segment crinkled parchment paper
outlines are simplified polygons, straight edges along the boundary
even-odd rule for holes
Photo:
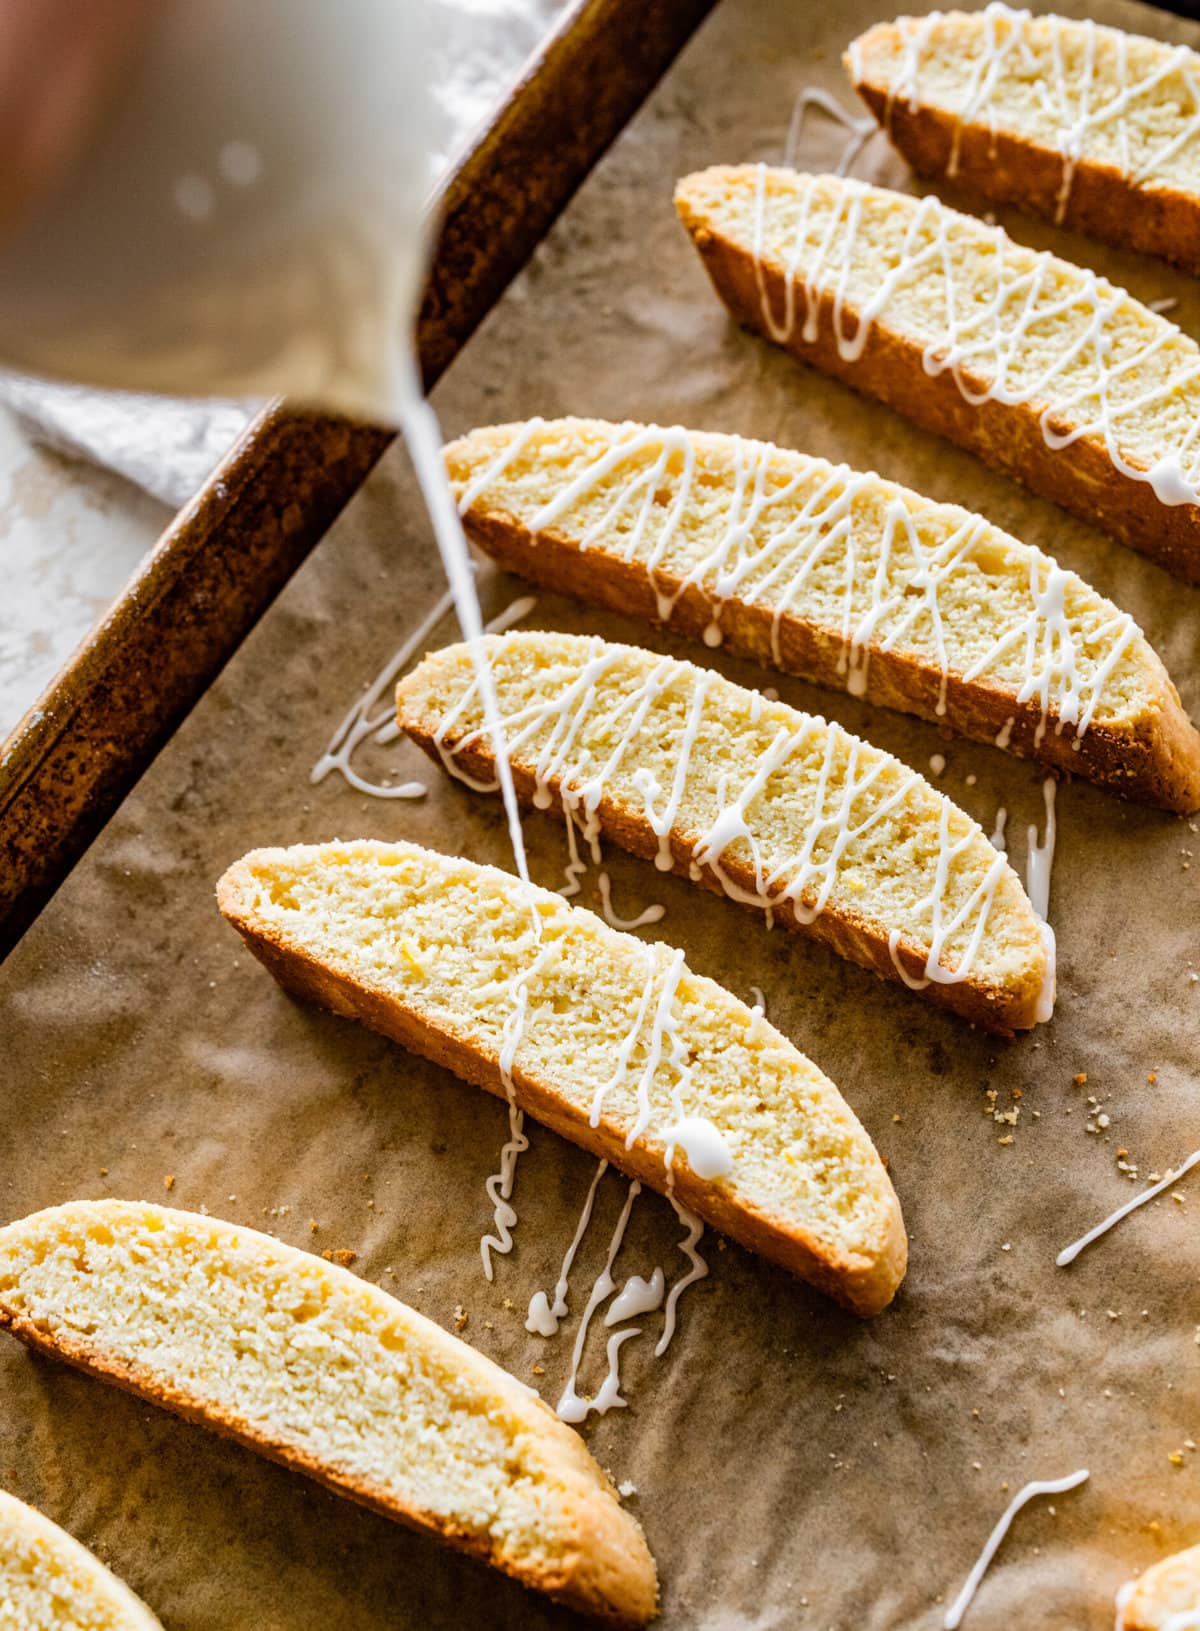
[[[889,1159],[912,1236],[911,1272],[892,1310],[861,1324],[785,1274],[707,1236],[712,1276],[684,1297],[680,1333],[664,1361],[652,1359],[658,1315],[622,1354],[631,1406],[590,1424],[588,1441],[631,1496],[660,1562],[666,1627],[933,1631],[1015,1488],[1088,1466],[1087,1485],[1022,1513],[967,1618],[968,1631],[1108,1631],[1115,1586],[1171,1548],[1200,1538],[1199,1441],[1200,1182],[1145,1208],[1063,1271],[1056,1251],[1137,1191],[1116,1165],[1122,1149],[1142,1182],[1200,1145],[1200,841],[1189,823],[1074,784],[1062,787],[1051,911],[1061,949],[1059,1010],[1051,1026],[1006,1046],[721,901],[616,853],[609,858],[618,910],[664,902],[660,933],[743,996],[760,985],[771,1017],[838,1082]],[[307,776],[342,712],[441,593],[441,576],[402,451],[379,471],[124,806],[0,975],[3,1075],[0,1212],[5,1218],[75,1196],[148,1196],[225,1215],[309,1247],[356,1250],[356,1268],[448,1326],[465,1311],[465,1337],[556,1399],[578,1315],[625,1190],[606,1175],[561,1337],[548,1343],[523,1329],[529,1293],[551,1286],[594,1167],[589,1157],[537,1128],[517,1181],[517,1247],[487,1285],[476,1245],[491,1216],[483,1189],[505,1135],[503,1106],[370,1034],[284,998],[215,914],[213,882],[250,845],[356,835],[404,836],[503,865],[508,854],[499,805],[445,780],[407,743],[363,750],[362,769],[429,783],[423,801],[384,803]],[[726,0],[590,183],[438,392],[448,434],[485,421],[578,411],[737,430],[843,459],[972,507],[1052,552],[1135,613],[1165,658],[1193,714],[1200,712],[1200,594],[941,443],[730,327],[670,207],[675,176],[705,163],[780,156],[797,91],[817,83],[844,98],[839,52],[876,9]],[[41,1505],[114,1563],[174,1630],[559,1626],[570,1618],[496,1577],[239,1450],[6,1342],[0,1348],[0,1483]],[[1040,773],[988,747],[944,740],[935,728],[702,653],[732,676],[830,714],[921,768],[944,753],[943,786],[989,829],[1004,804],[1017,865],[1043,809]],[[1012,218],[1015,235],[1091,262],[1147,299],[1176,298],[1178,320],[1200,333],[1200,293],[1183,274]],[[668,1205],[639,1200],[619,1271],[682,1267]],[[640,628],[543,595],[528,622],[683,649]],[[559,825],[534,814],[526,821],[535,876],[557,884],[565,850]],[[1107,4],[1103,17],[1198,42],[1200,30],[1131,4]],[[817,115],[801,134],[801,162],[836,163],[843,133]],[[905,186],[904,167],[875,141],[857,172]],[[485,568],[480,581],[489,614],[525,590]],[[602,1330],[586,1353],[581,1386],[600,1381]]]

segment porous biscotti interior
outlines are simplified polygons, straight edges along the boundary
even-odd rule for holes
[[[611,929],[593,914],[544,889],[533,890],[533,911],[519,881],[510,874],[407,844],[364,841],[255,851],[226,874],[221,905],[238,920],[395,1001],[489,1060],[497,1060],[517,1004],[524,1005],[512,1070],[543,1084],[586,1116],[600,1093],[602,1118],[627,1136],[643,1106],[648,1113],[640,1144],[662,1160],[666,1154],[665,1132],[679,1120],[673,1089],[685,1116],[709,1119],[724,1140],[733,1162],[730,1176],[711,1180],[785,1224],[805,1228],[835,1256],[875,1250],[896,1202],[875,1148],[831,1082],[771,1025],[715,983],[683,969],[670,989],[672,949]]]
[[[1114,286],[1077,266],[1017,244],[999,229],[941,204],[844,179],[769,168],[762,175],[761,260],[767,265],[841,301],[846,340],[856,338],[855,313],[871,308],[878,322],[944,360],[953,341],[961,377],[991,388],[1002,368],[1005,397],[1037,409],[1053,406],[1053,428],[1080,431],[1102,440],[1105,420],[1122,455],[1148,470],[1164,459],[1178,458],[1189,482],[1200,472],[1200,347],[1172,324]],[[717,167],[684,179],[676,194],[686,220],[732,240],[748,255],[755,245],[760,178],[757,166]],[[799,299],[794,334],[799,340],[806,313]],[[776,302],[775,321],[783,322],[783,302]]]
[[[650,805],[663,812],[677,792],[673,829],[691,843],[721,833],[717,867],[731,859],[757,872],[765,894],[778,894],[806,876],[799,899],[812,906],[828,880],[827,910],[835,909],[925,952],[932,943],[935,919],[943,926],[941,962],[954,970],[968,957],[972,976],[1000,987],[1037,981],[1045,963],[1039,927],[1020,883],[973,821],[901,762],[834,726],[687,663],[588,637],[543,633],[488,636],[487,646],[511,760],[544,778],[564,769],[575,792],[598,778],[612,799],[636,820]],[[428,657],[399,687],[401,720],[460,741],[480,731],[482,720],[467,647],[455,646]]]
[[[1065,130],[1073,132],[1072,150],[1081,160],[1105,165],[1142,181],[1168,183],[1192,192],[1200,188],[1200,140],[1181,140],[1200,108],[1200,55],[1171,44],[1073,20],[990,6],[986,13],[949,12],[935,17],[904,17],[872,28],[850,48],[854,77],[901,91],[904,97],[991,128],[1019,135],[1055,152],[1062,150]]]
[[[218,1220],[134,1202],[72,1202],[0,1229],[0,1304],[153,1388],[161,1388],[350,1480],[373,1497],[412,1508],[473,1538],[498,1559],[553,1570],[580,1545],[577,1528],[564,1513],[564,1491],[617,1502],[576,1436],[489,1362],[408,1308],[346,1271],[259,1234]]]
[[[863,628],[862,643],[890,649],[959,677],[979,667],[979,681],[1014,693],[1049,665],[1048,699],[1053,712],[1069,669],[1092,722],[1116,724],[1140,718],[1162,687],[1161,664],[1122,612],[1073,573],[1063,577],[1060,612],[1037,604],[1056,566],[1048,557],[958,506],[936,503],[873,474],[861,474],[797,452],[728,435],[566,418],[539,426],[505,425],[477,429],[446,448],[447,467],[457,496],[473,490],[472,512],[505,516],[526,527],[568,488],[575,494],[547,526],[552,534],[586,544],[587,551],[698,585],[715,603],[727,596],[816,625],[848,639]],[[925,590],[934,577],[933,604]]]
[[[8,1631],[162,1631],[158,1621],[96,1558],[44,1516],[0,1490],[0,1624]]]

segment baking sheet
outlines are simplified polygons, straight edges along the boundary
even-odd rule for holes
[[[1005,1046],[825,953],[615,851],[607,857],[618,911],[663,902],[661,934],[741,995],[761,986],[769,1016],[839,1083],[890,1162],[913,1242],[909,1276],[890,1312],[863,1324],[751,1255],[706,1236],[711,1277],[685,1295],[675,1345],[655,1362],[656,1315],[622,1353],[629,1408],[590,1422],[585,1436],[631,1497],[659,1561],[666,1627],[933,1631],[1015,1488],[1088,1466],[1090,1482],[1019,1517],[966,1622],[969,1630],[1107,1631],[1118,1583],[1200,1532],[1199,1441],[1200,1183],[1151,1204],[1063,1272],[1055,1252],[1137,1191],[1115,1164],[1124,1149],[1144,1180],[1200,1146],[1200,843],[1190,824],[1074,784],[1060,789],[1051,915],[1059,936],[1059,1008],[1051,1026]],[[216,915],[211,890],[224,865],[254,844],[364,835],[402,836],[504,865],[508,854],[499,804],[446,781],[407,743],[365,749],[356,767],[429,785],[422,802],[382,802],[307,775],[345,708],[442,593],[440,572],[402,451],[395,451],[292,584],[0,972],[3,1067],[0,1216],[107,1192],[211,1210],[304,1246],[357,1252],[357,1269],[462,1334],[554,1400],[566,1374],[576,1320],[625,1193],[619,1177],[605,1176],[562,1334],[547,1342],[522,1327],[530,1292],[551,1287],[594,1168],[590,1158],[536,1127],[518,1176],[516,1248],[487,1285],[476,1245],[492,1214],[483,1189],[506,1133],[503,1106],[362,1030],[284,998]],[[972,506],[1081,571],[1143,622],[1194,715],[1200,714],[1200,597],[1117,544],[728,325],[670,208],[674,177],[702,164],[781,156],[797,91],[822,85],[846,103],[839,52],[880,10],[725,0],[437,392],[448,435],[480,422],[573,412],[680,422],[777,439]],[[572,1618],[502,1580],[235,1448],[5,1342],[0,1348],[0,1484],[41,1505],[117,1568],[175,1631],[223,1628],[566,1626]],[[685,654],[835,717],[920,768],[944,753],[943,787],[989,829],[1004,804],[1017,866],[1043,809],[1040,773],[993,751],[543,594],[525,625],[594,631]],[[1015,236],[1088,261],[1200,333],[1200,292],[1180,273],[1010,216]],[[620,1273],[682,1268],[669,1206],[651,1195],[636,1204]],[[558,884],[566,845],[558,824],[535,814],[525,823],[535,878]],[[1198,44],[1197,27],[1111,0],[1095,16]],[[835,164],[845,134],[815,113],[800,134],[801,163]],[[877,139],[854,172],[904,186],[907,172]],[[500,612],[525,586],[483,568],[485,611]],[[599,1330],[581,1369],[585,1390],[604,1374]],[[1089,1094],[1110,1125],[1089,1134]]]

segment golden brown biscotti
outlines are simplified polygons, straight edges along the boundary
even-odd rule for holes
[[[571,418],[478,428],[445,448],[447,469],[470,537],[503,567],[548,587],[809,679],[932,720],[1138,799],[1183,813],[1200,808],[1200,741],[1162,664],[1132,619],[1050,558],[956,505],[939,504],[877,476],[762,442],[671,427]]]
[[[900,152],[923,176],[944,177],[990,201],[1009,204],[1110,243],[1162,257],[1200,273],[1200,54],[1183,47],[1082,21],[990,5],[980,12],[939,12],[877,24],[852,43],[843,59],[852,84]]]
[[[1200,1544],[1169,1556],[1150,1568],[1135,1582],[1131,1582],[1118,1593],[1117,1631],[1195,1631],[1200,1625]]]
[[[485,640],[517,793],[539,808],[566,807],[587,838],[610,837],[621,846],[826,943],[840,954],[992,1030],[1009,1033],[1050,1017],[1054,971],[1048,938],[1014,873],[975,823],[906,765],[839,728],[685,662],[590,637],[519,632]],[[496,760],[485,733],[469,649],[461,644],[430,655],[397,687],[398,722],[434,759],[475,787],[492,788]]]
[[[220,908],[271,972],[292,992],[362,1022],[500,1097],[654,1189],[671,1194],[700,1218],[813,1283],[860,1315],[877,1313],[890,1301],[905,1271],[906,1238],[895,1192],[871,1141],[832,1083],[777,1030],[720,986],[689,971],[680,952],[610,928],[595,915],[499,870],[409,844],[361,841],[254,851],[228,870],[217,889]]]
[[[1187,582],[1200,583],[1200,346],[1171,323],[1091,271],[1017,244],[999,228],[950,209],[931,196],[919,199],[851,180],[752,165],[715,168],[684,178],[676,189],[676,206],[718,293],[736,319],[829,374],[887,403],[924,428],[938,433],[1145,554]]]
[[[4,1491],[0,1491],[0,1624],[8,1631],[162,1631],[161,1625],[140,1600],[87,1549],[42,1514]]]
[[[350,1271],[252,1230],[201,1215],[135,1202],[103,1199],[56,1206],[0,1228],[0,1323],[25,1343],[231,1438],[383,1514],[480,1558],[572,1607],[624,1627],[643,1626],[656,1613],[656,1573],[641,1530],[579,1438],[524,1386],[460,1340]]]

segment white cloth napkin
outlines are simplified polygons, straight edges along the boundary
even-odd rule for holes
[[[112,469],[175,510],[197,491],[238,436],[255,410],[252,404],[213,400],[188,400],[119,392],[103,392],[10,374],[0,374],[0,401],[16,415],[31,440],[47,445],[61,453]]]

